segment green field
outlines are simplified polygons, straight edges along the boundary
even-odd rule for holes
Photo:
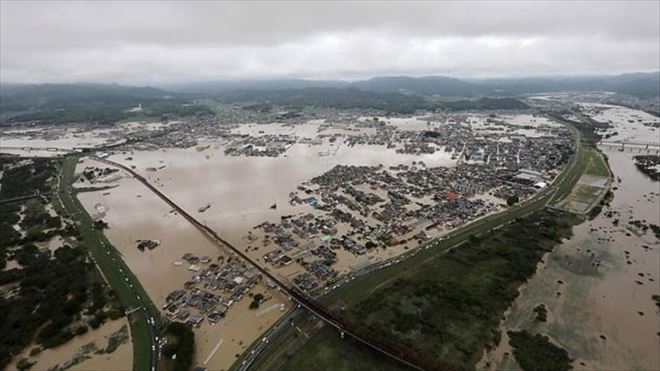
[[[64,208],[79,225],[81,236],[107,281],[116,293],[120,301],[125,308],[135,308],[141,305],[130,289],[129,283],[131,283],[144,301],[148,303],[147,308],[150,315],[156,320],[157,324],[161,324],[160,312],[151,301],[137,279],[123,261],[120,254],[112,246],[101,230],[93,228],[93,221],[80,202],[75,196],[71,185],[73,179],[78,157],[72,156],[64,160],[60,183],[59,199],[63,203],[55,202],[57,208]],[[147,325],[143,311],[138,311],[131,316],[131,333],[133,341],[133,370],[148,370],[150,364],[151,344]],[[129,278],[129,282],[124,281],[124,276],[118,271],[117,263]],[[108,255],[101,242],[110,247],[110,254]]]
[[[587,174],[599,176],[608,177],[610,174],[608,166],[603,156],[598,150],[589,148],[584,150],[585,160],[585,173]]]
[[[250,366],[249,370],[270,370],[281,369],[294,371],[312,369],[321,370],[351,370],[351,364],[364,369],[376,369],[390,371],[410,370],[407,366],[394,362],[389,358],[368,348],[363,344],[346,335],[342,340],[340,334],[335,328],[325,325],[316,317],[305,310],[292,317],[284,317],[283,321],[293,324],[288,329],[276,335],[268,335],[271,341],[267,355],[284,355],[260,357]],[[230,370],[236,370],[241,362],[241,358],[231,366]],[[249,353],[249,349],[261,343],[261,337],[243,354]],[[309,348],[311,353],[318,355],[310,358],[305,356]],[[304,346],[306,351],[298,353],[298,350]],[[341,341],[336,342],[334,338]]]
[[[370,350],[363,345],[349,338],[342,340],[336,329],[325,326],[304,345],[303,351],[295,353],[280,369],[289,371],[312,370],[320,371],[325,370],[341,371],[360,370],[398,371],[407,369],[387,358]],[[313,357],[308,356],[313,353]]]
[[[597,149],[587,147],[582,148],[577,166],[582,171],[579,174],[578,183],[570,188],[565,189],[569,193],[556,199],[556,207],[563,210],[582,214],[588,212],[597,202],[606,190],[607,186],[604,188],[599,185],[593,184],[589,184],[595,180],[602,179],[604,180],[610,176],[609,168],[604,157]]]

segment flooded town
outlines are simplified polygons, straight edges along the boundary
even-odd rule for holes
[[[526,1],[335,2],[139,1],[0,1],[0,370],[80,371],[387,371],[482,370],[487,371],[660,370],[660,1],[593,0],[588,2]]]
[[[397,117],[367,116],[358,112],[319,111],[306,120],[226,123],[215,119],[159,124],[130,123],[80,132],[76,129],[5,131],[2,136],[13,152],[47,151],[51,148],[75,149],[101,145],[107,148],[90,157],[83,156],[76,167],[74,187],[84,192],[78,196],[92,218],[107,224],[106,234],[166,319],[191,324],[199,335],[196,344],[197,363],[212,369],[229,369],[237,355],[296,304],[269,279],[227,249],[219,248],[196,230],[178,213],[152,194],[128,172],[100,161],[106,159],[126,166],[142,176],[277,277],[311,294],[370,266],[395,258],[470,222],[498,212],[525,200],[553,182],[575,150],[570,129],[555,120],[532,112],[432,113],[421,116]],[[637,127],[629,128],[618,122],[628,119],[612,107],[600,107],[585,103],[586,113],[612,124],[613,139],[631,139],[629,132],[655,135],[657,119],[628,110]],[[644,254],[657,254],[657,242],[647,241]],[[638,196],[657,204],[658,193],[651,191]],[[655,224],[652,214],[627,217]],[[655,279],[652,265],[643,272],[647,280]],[[133,144],[130,139],[137,131],[145,139]],[[594,227],[600,218],[589,223],[591,231],[606,227]],[[627,184],[620,178],[615,188]]]

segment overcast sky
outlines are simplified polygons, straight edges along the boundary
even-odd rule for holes
[[[2,82],[112,82],[142,84],[165,82],[284,77],[353,79],[381,75],[440,75],[464,77],[523,76],[569,74],[609,74],[660,69],[660,1],[586,2],[431,2],[261,2],[102,2],[2,1],[0,12],[0,78]]]

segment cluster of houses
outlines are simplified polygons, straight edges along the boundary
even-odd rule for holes
[[[207,257],[200,258],[190,253],[187,253],[181,258],[196,268],[190,270],[196,272],[183,285],[183,289],[173,290],[166,298],[166,303],[163,308],[164,312],[170,319],[192,324],[198,327],[206,318],[211,323],[217,323],[234,303],[242,299],[261,279],[261,275],[252,269],[248,268],[238,260],[219,258],[218,262],[213,262]]]
[[[298,140],[297,136],[285,135],[270,135],[252,136],[243,134],[238,137],[231,135],[232,140],[225,148],[225,154],[233,156],[250,156],[273,157],[277,157],[287,151],[288,148]]]
[[[87,166],[83,170],[78,176],[77,181],[83,184],[106,183],[110,183],[119,180],[121,176],[118,169],[114,168],[107,167],[103,167]]]
[[[283,217],[282,222],[278,224],[267,222],[256,227],[264,230],[263,246],[269,246],[274,243],[277,247],[263,255],[264,262],[270,264],[275,268],[279,268],[290,265],[295,261],[320,280],[326,280],[336,276],[337,272],[331,267],[337,260],[337,254],[326,245],[335,246],[337,240],[331,237],[338,232],[332,223],[328,222],[326,218],[316,217],[312,213],[308,213],[296,218],[290,217]],[[300,241],[318,238],[320,245],[306,244],[301,246]]]
[[[294,278],[294,283],[303,290],[308,291],[313,289],[319,286],[319,282],[311,273],[305,272],[298,275]]]
[[[276,248],[264,255],[264,260],[276,267],[298,263],[307,271],[297,276],[294,282],[303,289],[310,289],[337,274],[331,267],[337,260],[330,255],[316,260],[311,251],[333,252],[338,249],[345,249],[358,257],[374,249],[415,241],[420,243],[430,238],[428,233],[432,228],[451,229],[501,208],[508,198],[515,195],[521,200],[533,194],[537,189],[545,187],[567,160],[571,151],[569,130],[555,127],[542,127],[542,134],[529,137],[511,134],[517,126],[495,121],[488,123],[490,129],[485,134],[470,129],[466,122],[449,123],[452,130],[427,132],[394,130],[381,123],[371,124],[377,128],[376,135],[357,134],[348,138],[352,144],[369,144],[368,137],[383,138],[395,134],[406,143],[410,144],[409,150],[417,153],[449,146],[451,151],[462,151],[454,167],[429,167],[421,161],[386,168],[382,166],[357,166],[339,165],[301,185],[290,196],[290,204],[308,205],[313,211],[295,216],[286,216],[278,223],[267,222],[257,226],[265,231],[264,245],[275,244]],[[424,143],[429,144],[429,148],[419,146]]]
[[[265,254],[263,258],[264,262],[272,264],[276,268],[289,265],[293,262],[292,258],[284,253],[281,249],[275,249]]]
[[[263,232],[262,245],[268,248],[262,259],[277,269],[297,264],[306,272],[296,277],[295,284],[304,289],[310,289],[336,276],[337,249],[344,249],[357,259],[373,250],[428,239],[435,229],[451,229],[498,209],[511,195],[523,200],[548,184],[571,154],[572,147],[569,129],[531,120],[529,125],[504,118],[498,114],[486,115],[436,113],[415,122],[391,122],[387,119],[356,119],[365,113],[328,111],[315,113],[321,119],[325,114],[335,122],[345,123],[342,134],[321,132],[335,129],[329,124],[320,124],[316,138],[302,138],[293,134],[239,133],[236,125],[219,125],[216,118],[200,118],[201,122],[178,124],[177,131],[149,141],[173,140],[177,143],[189,143],[192,138],[206,137],[224,140],[226,154],[234,156],[280,156],[295,144],[312,145],[341,141],[341,146],[376,145],[405,154],[436,154],[453,159],[447,167],[430,167],[421,161],[393,166],[337,166],[301,185],[290,194],[289,204],[307,206],[309,211],[260,224],[256,227]],[[273,113],[263,114],[246,110],[234,112],[240,116],[235,122],[271,122]],[[188,261],[196,277],[207,273],[210,262],[203,262]],[[297,125],[305,122],[312,117],[286,115],[286,124]],[[190,283],[191,288],[199,287],[201,281]],[[250,244],[257,238],[250,235]]]

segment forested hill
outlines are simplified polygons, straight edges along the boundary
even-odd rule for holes
[[[223,93],[239,91],[270,91],[297,90],[307,88],[351,88],[378,93],[400,93],[432,96],[459,97],[502,96],[567,91],[583,92],[588,91],[607,91],[638,96],[660,96],[660,71],[649,73],[636,73],[611,76],[569,77],[564,76],[552,77],[481,79],[461,79],[439,76],[414,77],[402,76],[386,76],[350,82],[337,80],[273,79],[251,80],[243,80],[172,84],[160,86],[166,90],[175,92],[198,93]]]
[[[131,87],[114,84],[82,84],[0,85],[0,123],[35,121],[54,123],[76,122],[99,123],[110,123],[129,118],[212,115],[214,111],[207,104],[213,100],[226,103],[280,105],[295,108],[310,106],[341,108],[376,109],[393,113],[409,113],[423,109],[431,110],[438,109],[460,110],[481,109],[523,109],[528,107],[514,97],[525,94],[572,91],[607,91],[644,97],[660,96],[660,71],[612,76],[466,80],[438,76],[422,77],[393,76],[356,81],[285,79],[211,82],[169,85],[158,87]],[[133,110],[140,105],[142,110]]]
[[[192,97],[182,94],[175,94],[150,87],[130,87],[114,84],[54,84],[20,85],[5,84],[0,87],[0,122],[35,121],[43,121],[52,123],[83,122],[109,123],[132,117],[155,117],[163,115],[184,116],[195,114],[212,114],[208,107],[193,104]],[[141,105],[144,109],[130,111]]]

